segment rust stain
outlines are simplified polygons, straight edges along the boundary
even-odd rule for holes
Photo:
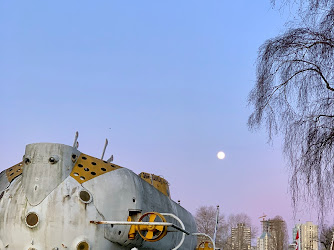
[[[81,184],[96,177],[104,174],[114,170],[122,168],[122,167],[115,164],[109,163],[105,161],[89,156],[90,155],[81,154],[78,158],[78,159],[70,175],[72,177]]]
[[[7,169],[6,170],[6,175],[9,182],[10,182],[18,176],[22,174],[23,168],[23,162],[21,162]]]

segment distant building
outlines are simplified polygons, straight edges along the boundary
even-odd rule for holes
[[[230,245],[232,250],[250,250],[251,248],[251,230],[248,226],[247,228],[244,223],[238,223],[236,228],[232,228],[231,231]]]
[[[257,239],[257,250],[279,250],[284,248],[284,235],[283,228],[281,223],[285,221],[274,219],[272,220],[263,220],[262,223],[262,232],[261,236]]]
[[[288,247],[288,250],[295,250],[296,248],[296,244],[292,243],[294,244],[290,244]]]
[[[257,250],[273,250],[273,244],[271,235],[267,232],[263,232],[259,238],[257,240]]]
[[[293,240],[297,239],[296,238],[297,230],[300,229],[299,233],[300,243],[299,241],[300,246],[299,250],[318,250],[318,226],[309,221],[304,224],[296,224],[296,225],[293,230]]]

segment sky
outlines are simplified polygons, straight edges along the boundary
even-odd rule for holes
[[[280,214],[288,223],[289,235],[295,222],[310,220],[317,221],[312,211],[300,210],[294,219],[288,183],[289,174],[281,150],[281,137],[277,137],[272,145],[268,144],[265,128],[255,132],[248,131],[247,120],[253,109],[247,103],[247,97],[255,82],[257,50],[266,40],[283,32],[287,28],[284,24],[292,18],[294,14],[289,7],[282,9],[271,5],[269,0],[250,1],[246,0],[230,1],[217,0],[121,1],[102,0],[92,1],[34,1],[12,0],[0,2],[0,131],[1,141],[0,145],[1,171],[20,162],[27,144],[41,142],[51,142],[72,145],[76,131],[79,131],[79,151],[97,157],[101,156],[105,139],[110,140],[105,159],[114,154],[114,163],[130,169],[138,174],[143,171],[163,176],[169,181],[172,198],[194,214],[200,206],[220,205],[222,213],[226,215],[241,212],[249,214],[255,226],[260,227],[259,217],[265,214],[270,218]],[[222,150],[227,154],[225,160],[217,160],[216,153]]]

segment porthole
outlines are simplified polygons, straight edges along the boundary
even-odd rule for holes
[[[81,202],[86,203],[86,204],[91,202],[92,201],[92,197],[90,193],[86,190],[81,190],[79,193],[79,198]]]
[[[27,214],[25,218],[26,225],[31,228],[33,228],[37,226],[39,222],[39,218],[37,214],[35,212],[31,212]]]
[[[71,158],[73,163],[77,160],[77,155],[73,154],[72,154]]]
[[[75,176],[79,176],[79,174],[75,172],[74,175]]]
[[[102,171],[106,171],[106,168],[101,168]]]
[[[87,159],[84,155],[82,158],[83,160],[87,160]]]
[[[82,168],[84,166],[82,164],[78,164],[78,167]]]
[[[96,165],[96,162],[91,162],[92,165]]]
[[[85,180],[85,177],[84,176],[80,176],[80,180]]]
[[[24,159],[24,163],[27,165],[31,163],[30,157],[25,157]]]
[[[59,157],[56,155],[54,155],[49,158],[49,163],[51,164],[55,164],[59,161]]]
[[[76,247],[77,250],[89,250],[90,248],[89,244],[85,241],[81,241],[83,242],[79,242]]]

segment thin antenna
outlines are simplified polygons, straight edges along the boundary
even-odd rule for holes
[[[103,151],[101,159],[102,161],[108,144],[108,140],[106,139]]]
[[[77,130],[75,134],[75,139],[73,145],[74,148],[78,148],[78,144],[77,141],[79,134]]]
[[[113,155],[111,155],[111,156],[107,161],[108,163],[113,162]]]

